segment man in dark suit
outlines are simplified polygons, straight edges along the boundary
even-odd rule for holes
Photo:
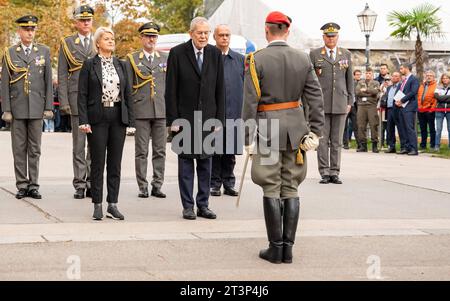
[[[234,51],[229,48],[231,33],[230,28],[226,25],[218,25],[215,29],[214,34],[214,38],[216,42],[216,46],[221,50],[224,62],[225,94],[225,99],[226,105],[225,116],[227,120],[234,122],[241,117],[243,97],[244,67],[244,56]],[[235,154],[242,154],[242,141],[238,141],[239,137],[237,126],[228,126],[224,132],[225,134],[223,154],[215,154],[212,159],[211,196],[221,196],[221,187],[223,184],[224,190],[224,194],[232,196],[239,195],[235,188],[235,180],[234,169],[236,162]]]
[[[393,72],[390,84],[387,88],[386,91],[382,97],[382,103],[384,103],[386,108],[387,122],[387,140],[388,148],[384,153],[396,153],[396,148],[395,146],[396,142],[395,131],[395,127],[397,127],[401,144],[401,150],[405,148],[405,136],[403,132],[403,128],[399,126],[399,120],[400,108],[394,104],[394,98],[397,91],[400,86],[401,77],[399,72]]]
[[[210,27],[207,20],[201,16],[192,20],[189,33],[192,39],[187,42],[172,48],[169,54],[166,81],[165,99],[166,105],[166,120],[172,131],[176,133],[172,141],[172,148],[178,155],[178,179],[181,198],[183,206],[183,219],[195,219],[193,191],[194,179],[194,158],[197,164],[198,193],[196,197],[197,211],[197,216],[214,219],[217,215],[208,208],[209,202],[212,152],[208,152],[204,146],[205,138],[209,136],[212,131],[217,131],[224,122],[224,73],[222,55],[221,51],[212,45],[208,45],[208,39],[210,32]],[[203,130],[204,121],[213,119],[220,121],[210,130]],[[178,118],[185,124],[181,127],[175,122]],[[182,150],[176,149],[176,144],[182,142]]]
[[[400,73],[405,77],[397,91],[402,91],[405,96],[400,99],[396,99],[395,105],[400,108],[400,125],[403,129],[405,134],[405,149],[401,150],[400,154],[418,155],[417,136],[415,128],[415,119],[418,108],[417,95],[419,87],[419,81],[411,72],[411,66],[408,64],[402,64],[400,67]]]

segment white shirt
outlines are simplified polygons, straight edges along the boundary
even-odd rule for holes
[[[79,33],[78,32],[78,36],[84,48],[85,46],[84,44],[85,38],[88,38],[89,42],[90,40],[91,34],[90,34],[86,36],[82,35]]]
[[[31,54],[31,50],[33,49],[33,45],[31,43],[29,47],[25,46],[22,42],[21,46],[25,54],[26,54],[26,49],[29,49],[29,54]]]
[[[153,62],[154,58],[154,52],[150,53],[145,50],[143,50],[145,56],[149,62]]]
[[[200,52],[201,52],[200,59],[201,57],[202,63],[203,61],[203,54],[204,48],[200,49],[197,49],[194,43],[193,44],[193,40],[192,43],[194,51],[195,59],[198,60],[198,58],[197,53]]]
[[[283,40],[274,40],[272,41],[268,44],[268,45],[279,42],[287,43],[287,41]]]
[[[330,58],[330,51],[333,50],[333,55],[332,59],[335,60],[337,51],[337,47],[336,47],[332,49],[329,48],[325,46],[328,58],[329,56]]]

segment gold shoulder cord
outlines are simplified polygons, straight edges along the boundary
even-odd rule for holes
[[[9,76],[11,79],[9,83],[11,85],[17,82],[23,78],[24,78],[24,90],[25,94],[29,95],[29,89],[28,74],[29,68],[15,66],[12,62],[8,48],[5,48],[5,51],[4,58],[6,61],[7,68],[8,70]],[[16,73],[20,74],[16,79],[12,79],[12,73]]]
[[[153,77],[151,74],[147,76],[143,75],[142,73],[137,66],[131,53],[126,56],[129,58],[130,62],[135,74],[136,84],[133,85],[133,89],[135,89],[133,93],[133,94],[137,94],[138,89],[144,86],[149,83],[150,84],[151,96],[153,99],[155,85]],[[141,83],[138,83],[138,77],[143,80]]]
[[[81,69],[83,64],[83,63],[75,59],[69,49],[64,37],[62,38],[61,39],[61,44],[64,55],[69,65],[69,79],[73,72],[74,72]]]
[[[257,74],[255,62],[254,58],[254,54],[253,52],[249,54],[249,67],[251,76],[256,92],[258,99],[258,103],[261,97],[261,91],[259,83],[259,78],[258,80]]]

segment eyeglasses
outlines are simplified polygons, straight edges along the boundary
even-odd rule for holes
[[[225,37],[230,37],[230,34],[218,34],[218,36],[222,38]]]

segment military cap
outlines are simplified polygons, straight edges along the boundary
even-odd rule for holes
[[[19,18],[15,21],[20,27],[36,27],[38,22],[38,18],[36,16],[30,15],[26,15]]]
[[[266,23],[275,24],[285,24],[289,27],[291,25],[292,19],[284,14],[278,11],[273,11],[268,14],[266,18]]]
[[[88,5],[84,5],[77,7],[74,11],[74,18],[77,19],[89,19],[93,18],[94,14],[94,9]]]
[[[337,23],[331,22],[329,22],[322,26],[321,29],[325,35],[330,36],[335,36],[339,33],[340,27]]]
[[[160,30],[160,26],[152,22],[148,22],[148,23],[143,24],[138,30],[140,34],[145,35],[159,35]]]

